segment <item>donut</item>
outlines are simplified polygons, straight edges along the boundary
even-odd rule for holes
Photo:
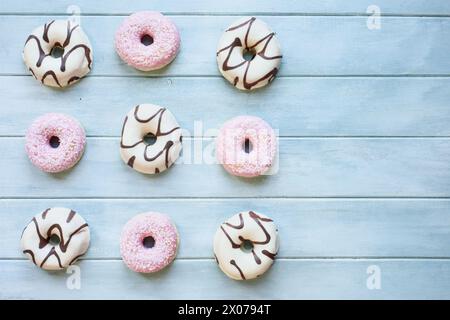
[[[280,47],[274,32],[261,20],[254,17],[245,17],[234,22],[223,34],[219,42],[216,56],[219,69],[225,79],[226,79],[237,88],[243,90],[251,90],[265,86],[273,80],[278,72],[282,57]],[[246,59],[246,54],[250,55],[250,59]]]
[[[36,80],[40,81],[42,84],[53,87],[64,87],[72,84],[78,81],[87,74],[91,70],[93,58],[91,45],[88,38],[79,25],[74,23],[69,20],[53,20],[37,28],[29,35],[25,43],[23,51],[23,59],[27,67]]]
[[[255,177],[264,174],[270,169],[274,162],[277,149],[277,142],[275,133],[268,123],[258,117],[250,116],[238,116],[226,122],[220,130],[216,140],[216,156],[219,163],[232,175],[244,177]]]
[[[168,216],[160,213],[152,212],[146,212],[138,215],[129,220],[125,225],[121,234],[120,249],[122,258],[127,267],[135,272],[146,273],[151,273],[156,272],[164,268],[173,261],[177,253],[179,239],[177,229]]]
[[[233,216],[225,222],[221,224],[216,233],[214,239],[214,252],[216,260],[221,270],[229,277],[236,280],[248,280],[256,278],[265,273],[272,265],[279,248],[278,230],[271,219],[261,214],[251,211],[241,212]]]
[[[158,12],[148,11],[141,11],[128,16],[119,27],[116,32],[115,39],[115,45],[116,51],[120,58],[129,65],[141,71],[150,71],[160,69],[164,67],[174,60],[180,48],[180,36],[176,26],[170,19]]]
[[[83,128],[77,120],[67,115],[56,113],[49,113],[41,116],[34,120],[26,134],[26,142],[25,147],[28,156],[33,165],[46,172],[55,173],[66,170],[74,166],[80,159],[84,151],[86,140],[85,132]]]
[[[49,208],[33,217],[29,224],[24,229],[21,236],[21,246],[24,254],[37,266],[43,269],[50,270],[59,270],[64,269],[73,264],[79,258],[85,254],[89,246],[90,240],[90,233],[88,225],[84,219],[73,210],[65,208],[58,207],[56,208]],[[54,236],[60,241],[54,241]]]
[[[136,106],[129,112],[125,118],[122,129],[120,145],[120,153],[123,160],[127,165],[139,172],[147,174],[154,174],[159,173],[169,168],[176,160],[179,156],[182,146],[182,139],[181,130],[174,116],[168,109],[152,104],[142,104]],[[148,142],[147,137],[153,138],[153,144]]]

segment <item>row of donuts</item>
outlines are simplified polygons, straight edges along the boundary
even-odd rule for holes
[[[44,85],[55,87],[65,87],[77,82],[91,70],[93,61],[93,49],[87,36],[78,24],[69,20],[53,20],[35,29],[26,40],[23,52],[23,58],[26,65],[33,76]],[[265,86],[273,80],[278,72],[282,58],[280,46],[275,35],[263,21],[254,17],[245,17],[234,22],[224,33],[219,42],[216,55],[218,65],[221,75],[237,88],[243,90],[251,90]],[[141,11],[126,17],[117,30],[115,36],[115,49],[120,58],[129,65],[141,71],[150,71],[160,69],[166,66],[174,60],[180,49],[180,36],[177,28],[173,22],[167,17],[158,12],[148,11]]]
[[[278,252],[279,246],[278,230],[272,219],[254,211],[247,211],[236,214],[220,225],[215,234],[213,242],[213,250],[216,261],[222,271],[229,277],[236,280],[249,280],[259,277],[271,267]],[[34,216],[24,229],[21,236],[21,246],[24,254],[37,266],[46,270],[62,270],[73,264],[87,252],[90,242],[90,229],[84,218],[73,210],[61,207],[49,208]],[[179,235],[176,227],[167,215],[155,212],[147,212],[135,216],[128,221],[123,228],[120,239],[120,251],[123,261],[130,270],[142,273],[151,273],[160,271],[171,263],[176,257],[179,245]]]
[[[123,161],[130,167],[143,174],[155,174],[165,171],[179,158],[182,147],[182,132],[175,117],[168,109],[152,104],[141,104],[132,108],[125,117],[122,128],[120,143],[120,154]],[[268,123],[258,117],[250,116],[238,116],[226,122],[220,130],[216,142],[216,159],[227,171],[233,175],[244,177],[254,177],[264,174],[269,171],[276,159],[277,139],[274,131]],[[56,113],[49,113],[35,119],[26,133],[25,149],[31,163],[43,171],[53,173],[64,171],[72,167],[79,161],[83,154],[86,142],[85,132],[79,121],[68,115]]]

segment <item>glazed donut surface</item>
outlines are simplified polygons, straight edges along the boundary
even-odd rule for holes
[[[216,260],[221,270],[229,277],[236,280],[250,280],[258,277],[267,271],[272,265],[277,254],[279,246],[278,230],[271,219],[261,214],[251,211],[240,212],[221,224],[216,233],[214,239],[214,252]],[[251,251],[245,252],[242,247],[245,242],[249,242],[252,246]]]
[[[49,208],[32,218],[31,222],[24,228],[21,238],[21,244],[23,252],[34,264],[43,269],[50,270],[57,270],[64,269],[71,265],[80,257],[85,254],[89,246],[90,238],[90,234],[88,225],[84,219],[73,210],[65,208]],[[51,244],[50,238],[56,235],[60,240],[59,244]]]
[[[224,33],[219,42],[217,52],[217,61],[219,69],[223,76],[232,84],[237,88],[243,90],[251,90],[265,86],[273,80],[278,72],[282,57],[280,47],[274,32],[261,20],[254,17],[245,17],[233,23]],[[254,53],[253,58],[247,61],[244,57],[245,52]]]
[[[149,174],[155,174],[166,170],[176,161],[179,156],[182,146],[182,140],[181,129],[172,113],[168,109],[152,104],[141,104],[133,108],[126,116],[123,124],[120,145],[120,153],[123,160],[130,167],[142,173]],[[150,134],[155,138],[155,143],[150,145],[146,142],[144,137]]]
[[[23,51],[23,59],[31,74],[39,81],[45,85],[55,87],[64,87],[72,84],[76,82],[86,75],[91,70],[92,60],[92,49],[88,38],[79,25],[74,23],[69,20],[53,20],[37,28],[36,28],[26,40]],[[52,50],[56,47],[62,48],[63,51],[61,57],[56,57],[52,56]]]

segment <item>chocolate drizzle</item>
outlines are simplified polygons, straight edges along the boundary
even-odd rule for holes
[[[132,156],[132,158],[131,156],[127,163],[127,165],[131,167],[132,168],[133,168],[134,162],[136,158],[136,156]]]
[[[233,249],[237,249],[241,247],[241,245],[234,242],[231,237],[226,231],[223,227],[222,225],[221,227],[220,227],[223,232],[226,236],[230,242],[232,246]]]
[[[42,212],[42,216],[41,214],[43,221],[45,219],[48,213],[51,209],[49,208],[45,210]]]
[[[73,210],[70,210],[70,211],[66,220],[66,223],[70,223],[73,218],[76,214],[77,213]]]
[[[34,264],[36,265],[35,255],[34,254],[32,250],[23,250],[24,255],[25,254],[29,254],[31,257]]]
[[[40,265],[41,269],[45,263],[51,256],[55,256],[58,262],[59,267],[62,269],[63,267],[61,263],[61,260],[58,254],[55,249],[55,247],[52,247],[51,249]]]
[[[258,265],[261,264],[261,260],[257,255],[254,250],[253,248],[252,251],[251,251],[255,260],[255,261]]]
[[[70,25],[70,20],[68,20],[67,23],[67,33],[66,38],[62,46],[62,47],[66,47],[70,42],[71,37],[74,30],[79,27],[79,25],[75,25],[71,30]]]
[[[32,74],[35,79],[37,79],[37,78],[32,68],[29,68],[29,70]]]
[[[54,20],[51,21],[51,22],[47,24],[48,23],[44,24],[44,27],[43,37],[44,42],[45,40],[48,44],[49,42],[48,34],[50,26],[56,21]]]
[[[254,16],[248,20],[236,26],[227,29],[226,32],[234,31],[243,27],[247,27],[244,39],[244,45],[238,36],[236,37],[231,44],[222,48],[217,51],[217,56],[224,51],[228,51],[221,67],[223,71],[229,71],[240,67],[246,64],[243,79],[243,87],[248,90],[265,80],[270,82],[274,79],[278,72],[278,68],[275,67],[260,78],[252,82],[248,82],[247,77],[252,60],[248,61],[245,60],[231,67],[228,63],[235,48],[241,48],[242,51],[246,50],[250,51],[261,43],[265,41],[264,48],[255,54],[265,60],[270,60],[281,59],[283,55],[271,56],[267,56],[266,51],[275,34],[272,32],[257,41],[251,46],[248,45],[248,39],[252,26],[256,19]],[[232,82],[235,87],[239,82],[239,78],[237,75]]]
[[[27,39],[25,43],[25,45],[31,40],[35,40],[36,43],[38,48],[39,53],[39,57],[36,63],[36,67],[40,67],[44,58],[48,56],[44,51],[42,48],[40,41],[35,35],[30,35]]]
[[[232,225],[231,223],[225,222],[226,225],[232,228],[237,229],[242,229],[244,226],[244,222],[242,213],[240,213],[239,216],[240,221],[239,225],[235,226],[237,225]]]
[[[276,253],[272,253],[266,250],[262,250],[262,254],[266,255],[268,257],[273,260],[275,259]]]
[[[235,260],[230,260],[230,264],[234,266],[239,272],[242,279],[245,280],[246,280],[245,276],[243,272],[239,266],[237,264]]]
[[[54,71],[50,70],[46,72],[43,76],[41,80],[42,83],[44,83],[45,78],[50,75],[51,76],[52,76],[54,80],[59,87],[62,87],[58,80],[58,79]]]
[[[69,51],[62,56],[61,57],[61,63],[60,70],[63,72],[65,72],[66,68],[66,64],[67,60],[72,53],[76,50],[81,48],[82,49],[84,50],[85,58],[87,59],[88,63],[88,68],[91,69],[92,60],[90,56],[91,49],[85,45],[83,44],[78,44],[70,49]]]
[[[77,81],[81,78],[77,76],[74,76],[70,78],[67,83],[68,85],[72,82]]]

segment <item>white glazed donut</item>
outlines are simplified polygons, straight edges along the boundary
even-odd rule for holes
[[[89,246],[90,238],[90,233],[88,225],[84,219],[73,210],[65,208],[49,208],[34,217],[28,225],[24,228],[21,238],[21,244],[23,252],[36,265],[41,268],[48,270],[59,270],[64,269],[71,265],[80,257],[85,254]],[[51,237],[56,235],[60,240],[59,244],[51,243]]]
[[[252,211],[238,213],[222,224],[217,231],[214,238],[214,252],[216,260],[221,270],[229,277],[236,280],[249,280],[258,277],[267,271],[273,263],[279,247],[278,231],[276,226],[270,218]],[[245,252],[242,247],[245,242],[252,244],[252,248]]]
[[[64,87],[73,84],[82,78],[90,71],[92,63],[92,49],[88,38],[79,25],[73,23],[69,20],[54,20],[35,29],[27,39],[24,46],[23,53],[23,58],[25,63],[29,70],[36,79],[45,85],[55,87]],[[52,49],[57,48],[63,51],[61,57],[56,57],[52,56]]]
[[[141,104],[133,108],[126,116],[123,124],[120,145],[120,153],[124,162],[134,169],[142,173],[149,174],[154,174],[159,173],[169,168],[178,159],[182,146],[182,139],[181,130],[174,116],[168,109],[152,104]],[[144,137],[150,134],[156,139],[154,144],[149,145],[146,141]]]
[[[219,69],[223,76],[238,89],[245,90],[251,90],[265,86],[273,80],[278,72],[282,57],[280,47],[275,35],[263,21],[254,17],[245,17],[233,23],[224,33],[219,42],[217,52],[217,60]],[[244,58],[244,52],[248,52],[254,55],[252,59],[248,61]]]

